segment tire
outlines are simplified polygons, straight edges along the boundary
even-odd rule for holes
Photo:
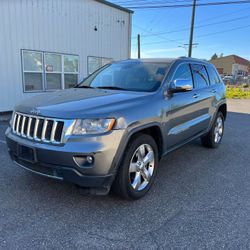
[[[222,113],[220,112],[217,113],[217,114],[214,122],[211,129],[210,130],[205,136],[201,137],[201,139],[202,145],[208,148],[217,148],[221,143],[224,133],[224,117]]]
[[[156,171],[158,166],[158,149],[155,140],[150,136],[146,134],[139,134],[130,140],[127,146],[122,160],[120,165],[114,182],[112,186],[112,191],[117,194],[127,199],[134,200],[142,198],[150,189],[154,181],[156,175]],[[145,162],[149,162],[147,164],[143,164],[142,158]]]

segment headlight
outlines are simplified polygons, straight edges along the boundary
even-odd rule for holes
[[[113,127],[115,123],[115,119],[77,119],[74,126],[72,134],[75,135],[95,134],[98,134],[103,133],[112,130]]]

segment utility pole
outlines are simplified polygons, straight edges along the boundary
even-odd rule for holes
[[[140,60],[141,56],[141,48],[140,39],[140,35],[139,33],[137,37],[138,49],[138,57]]]
[[[193,40],[194,26],[195,20],[196,4],[196,0],[193,0],[193,5],[192,14],[191,25],[190,36],[189,45],[189,49],[188,56],[190,57],[192,56]]]

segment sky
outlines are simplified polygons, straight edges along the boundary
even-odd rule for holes
[[[250,3],[246,4],[213,6],[197,6],[196,13],[194,36],[194,43],[199,43],[193,50],[193,57],[205,59],[210,59],[214,53],[228,55],[234,54],[250,60]],[[134,10],[132,30],[132,42],[131,57],[137,57],[137,42],[136,38],[137,34],[141,34],[141,57],[174,57],[187,56],[187,50],[184,45],[189,43],[190,25],[191,21],[192,7],[186,8],[169,8],[138,10]],[[127,2],[119,0],[110,0],[110,2],[116,3]],[[204,3],[216,1],[214,0],[197,0]],[[216,0],[222,2],[226,0]],[[177,0],[172,2],[178,3]]]

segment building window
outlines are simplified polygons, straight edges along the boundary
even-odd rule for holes
[[[23,73],[24,87],[25,92],[49,91],[61,89],[74,87],[78,83],[79,67],[79,56],[75,55],[62,54],[56,53],[42,52],[23,50],[22,53]]]
[[[45,86],[46,90],[53,90],[60,89],[63,87],[62,84],[62,56],[59,54],[46,53],[44,54],[45,62]]]
[[[23,51],[23,71],[25,86],[25,91],[39,91],[43,90],[43,54],[40,52],[35,52]]]
[[[88,73],[89,75],[93,73],[100,68],[112,62],[114,60],[110,58],[97,57],[89,56],[88,57]]]
[[[78,82],[78,56],[68,55],[64,55],[64,78],[65,88],[70,88],[75,86]]]

